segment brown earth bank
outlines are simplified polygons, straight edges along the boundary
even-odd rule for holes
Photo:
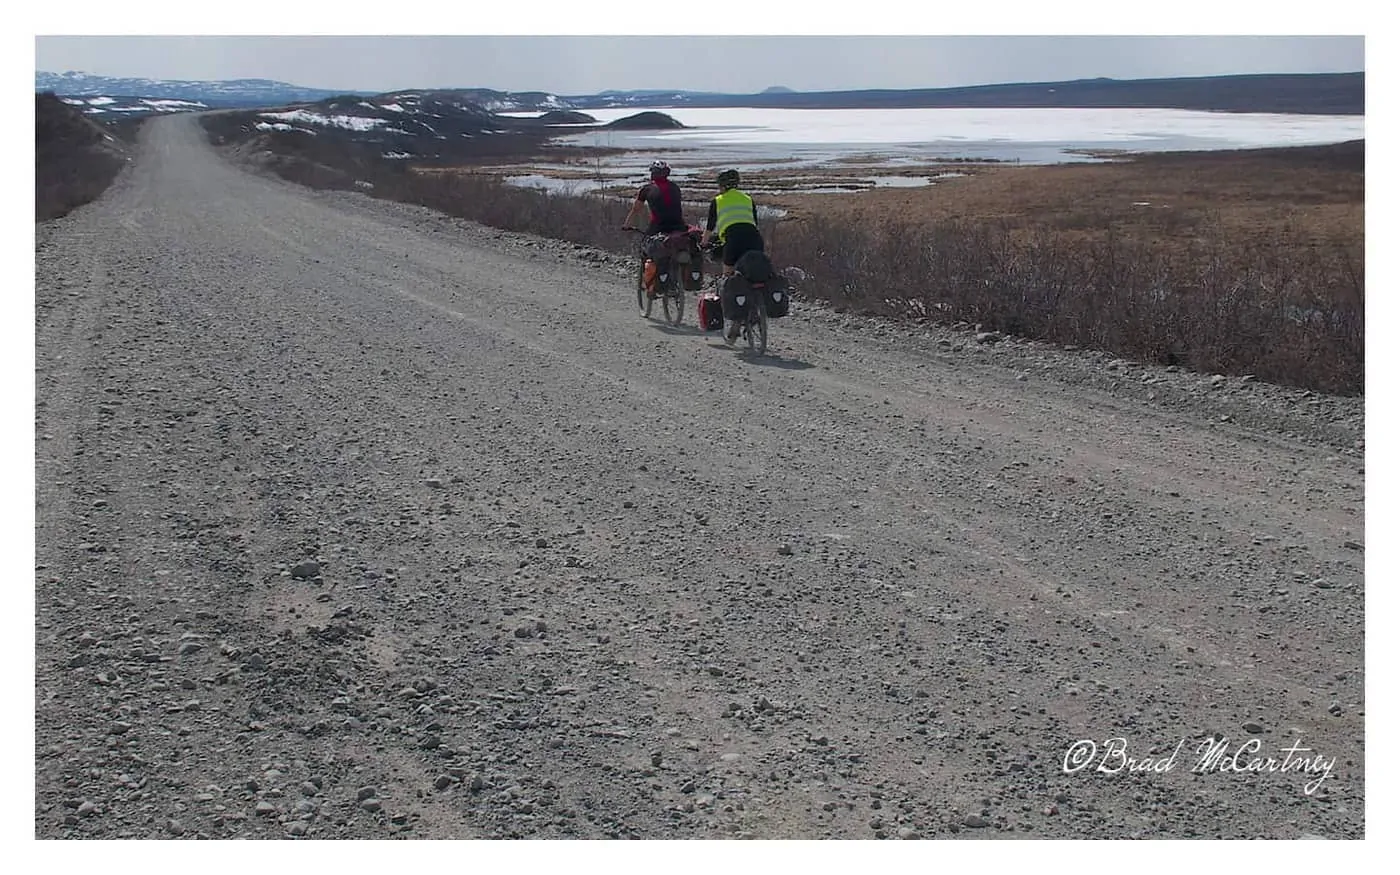
[[[110,185],[127,161],[127,152],[143,120],[129,120],[114,124],[98,124],[51,93],[38,93],[35,98],[35,221],[55,218],[97,198]]]
[[[34,835],[44,838],[1361,838],[1365,833],[1363,401],[1235,378],[1216,378],[1008,337],[987,343],[940,326],[843,315],[807,302],[774,324],[769,357],[738,355],[707,336],[637,318],[629,256],[494,228],[354,191],[316,191],[228,163],[187,116],[148,123],[133,164],[96,202],[36,228]]]

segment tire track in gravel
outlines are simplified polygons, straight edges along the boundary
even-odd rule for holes
[[[541,245],[359,196],[311,192],[243,172],[213,155],[189,117],[149,124],[146,152],[104,199],[53,225],[37,252],[39,423],[38,572],[36,833],[57,836],[834,836],[1361,836],[1363,829],[1362,569],[1343,540],[1361,537],[1361,476],[1331,448],[1062,382],[1053,356],[1033,378],[985,356],[930,354],[917,340],[863,335],[799,314],[774,326],[778,357],[760,363],[636,319],[626,273],[559,262]],[[1218,733],[1242,742],[1244,722],[1260,722],[1270,747],[1299,735],[1339,760],[1324,792],[1303,795],[1298,774],[1106,776],[1062,773],[1059,760],[1072,740],[1123,735],[1143,750]],[[290,575],[307,558],[320,575]]]

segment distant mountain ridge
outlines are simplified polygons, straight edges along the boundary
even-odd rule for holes
[[[802,92],[774,86],[759,94],[732,94],[675,90],[611,90],[589,95],[556,95],[542,91],[512,92],[481,88],[431,89],[431,93],[475,104],[490,112],[540,112],[612,108],[756,107],[761,108],[1165,108],[1212,111],[1362,115],[1365,111],[1365,76],[1364,72],[1329,74],[1265,74],[1125,80],[1101,78],[1056,82],[999,84],[935,89],[873,89],[846,91]],[[118,96],[188,100],[212,107],[265,107],[323,100],[334,97],[374,97],[377,93],[305,88],[273,80],[253,79],[209,81],[126,79],[71,72],[59,74],[36,72],[36,91],[51,91],[62,97]]]
[[[928,89],[873,89],[840,91],[802,92],[773,87],[761,93],[742,95],[699,92],[607,92],[562,98],[580,109],[627,107],[726,107],[836,109],[915,108],[1164,108],[1208,111],[1364,115],[1365,110],[1365,76],[1364,72],[1329,74],[1263,74],[1123,80],[1103,78],[1034,83],[1016,83]]]
[[[110,96],[175,99],[202,103],[210,107],[272,105],[319,100],[355,92],[307,88],[267,79],[243,79],[214,81],[196,80],[168,80],[110,77],[72,71],[61,73],[37,71],[35,92],[52,92],[61,97]]]

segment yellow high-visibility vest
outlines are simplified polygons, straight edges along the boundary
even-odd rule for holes
[[[729,189],[716,196],[716,235],[720,241],[724,242],[726,229],[731,225],[739,223],[754,224],[754,205],[750,196],[737,189]]]

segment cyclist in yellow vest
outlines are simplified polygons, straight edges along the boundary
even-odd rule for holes
[[[717,181],[720,192],[710,203],[706,226],[701,242],[702,249],[708,246],[712,235],[722,244],[723,278],[721,282],[722,298],[726,297],[728,278],[735,273],[735,266],[741,256],[750,251],[764,252],[764,242],[758,228],[756,207],[751,197],[737,188],[741,180],[737,170],[729,169],[718,174]],[[739,333],[741,324],[734,318],[724,336],[726,344],[733,345]],[[725,303],[726,311],[732,305]]]
[[[753,250],[764,251],[764,241],[759,231],[756,207],[751,197],[737,188],[741,180],[737,170],[729,169],[719,173],[717,180],[720,192],[710,203],[705,232],[702,236],[702,247],[709,245],[712,236],[723,244],[722,261],[725,276],[733,274],[738,259],[746,252]]]

